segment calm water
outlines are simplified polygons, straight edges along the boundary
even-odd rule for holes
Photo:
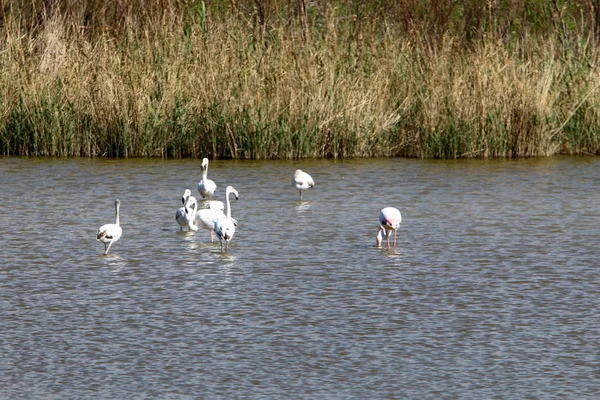
[[[231,206],[239,227],[227,253],[209,242],[209,232],[181,233],[174,219],[184,188],[195,190],[200,177],[200,160],[73,160],[0,158],[0,230],[0,398],[21,399],[145,398],[276,399],[533,399],[598,398],[600,391],[600,271],[597,252],[600,241],[600,158],[555,158],[534,160],[445,162],[395,159],[283,162],[211,161],[208,175],[218,183],[217,199],[223,199],[227,184],[239,189],[240,199]],[[379,209],[394,205],[404,214],[396,251],[374,248]],[[106,257],[95,237],[99,225],[114,222],[114,198],[120,198],[123,236]],[[317,184],[299,200],[290,180],[296,167],[311,173]]]

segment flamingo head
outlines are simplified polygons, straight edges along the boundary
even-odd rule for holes
[[[182,196],[182,203],[185,205],[187,201],[187,199],[191,196],[191,192],[190,189],[185,189],[184,194]]]
[[[237,202],[239,195],[237,190],[231,186],[227,186],[226,191],[226,197],[228,197],[230,193],[233,193]]]

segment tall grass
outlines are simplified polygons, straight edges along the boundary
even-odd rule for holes
[[[339,4],[307,6],[304,18],[296,18],[294,4],[225,2],[210,4],[199,1],[177,3],[155,0],[138,9],[134,2],[97,2],[94,8],[36,7],[6,8],[0,18],[0,150],[2,154],[65,156],[280,158],[395,156],[452,158],[467,157],[520,157],[565,154],[598,154],[600,150],[600,60],[595,35],[560,25],[533,35],[533,23],[508,36],[497,26],[499,17],[488,18],[476,37],[465,21],[475,20],[480,26],[485,17],[438,11],[437,22],[447,28],[423,30],[401,18],[401,12],[372,19],[382,9],[342,8]],[[428,27],[433,14],[422,17],[423,25]]]

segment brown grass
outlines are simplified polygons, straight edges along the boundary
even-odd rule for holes
[[[336,7],[327,7],[309,19],[304,38],[297,19],[276,19],[268,24],[240,13],[224,18],[197,2],[183,14],[167,8],[137,16],[135,8],[125,8],[122,24],[98,22],[84,29],[85,10],[74,16],[60,9],[49,10],[40,25],[26,26],[13,14],[5,14],[0,33],[0,147],[3,154],[67,156],[106,156],[275,158],[400,156],[417,157],[525,157],[558,154],[597,154],[599,150],[599,68],[597,44],[583,35],[566,41],[555,35],[525,36],[509,41],[495,33],[465,45],[464,37],[450,34],[407,35],[401,24],[362,19],[359,25]],[[101,15],[118,15],[107,3]],[[279,8],[265,8],[264,13],[283,13]]]

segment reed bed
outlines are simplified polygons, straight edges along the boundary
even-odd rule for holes
[[[600,149],[600,61],[597,40],[585,33],[524,35],[509,38],[492,30],[472,41],[449,30],[442,32],[419,32],[388,19],[349,18],[348,10],[330,6],[295,17],[282,17],[286,10],[272,9],[269,22],[255,6],[250,13],[218,3],[212,9],[198,0],[176,10],[154,2],[156,10],[146,11],[144,23],[136,22],[136,7],[111,11],[123,21],[118,27],[66,9],[42,9],[35,24],[15,11],[2,13],[0,36],[0,154],[8,155],[77,156],[92,157],[196,157],[261,159],[394,156],[430,158],[513,157],[546,156],[556,154],[598,154]],[[102,14],[106,19],[110,9],[104,9]]]

